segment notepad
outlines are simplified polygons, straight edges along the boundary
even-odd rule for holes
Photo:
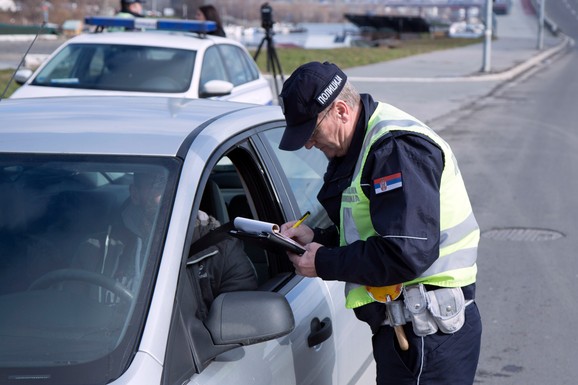
[[[235,229],[231,230],[230,234],[243,240],[253,241],[266,249],[277,252],[282,251],[289,251],[301,255],[306,251],[304,247],[294,240],[281,234],[279,225],[272,223],[241,217],[236,217],[233,222]]]

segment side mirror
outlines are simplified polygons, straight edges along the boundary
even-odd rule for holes
[[[205,323],[210,333],[215,345],[229,345],[233,344],[250,345],[278,338],[288,334],[294,329],[295,325],[294,317],[289,304],[285,297],[279,293],[258,291],[240,291],[220,294],[212,303],[208,318]]]
[[[231,83],[226,81],[220,80],[210,80],[203,84],[199,92],[199,98],[207,98],[212,97],[229,95],[232,91],[235,86]]]
[[[32,76],[33,72],[32,70],[25,68],[24,68],[17,71],[14,77],[15,82],[20,85],[22,85]]]

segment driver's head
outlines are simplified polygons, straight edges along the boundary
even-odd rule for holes
[[[166,184],[166,178],[163,174],[149,173],[134,173],[134,181],[130,188],[131,200],[134,205],[140,208],[147,217],[151,218],[155,216],[158,210]]]

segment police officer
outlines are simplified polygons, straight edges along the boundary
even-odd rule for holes
[[[280,98],[287,125],[279,147],[283,150],[294,151],[304,146],[308,149],[318,148],[330,159],[322,187],[317,197],[335,225],[326,229],[312,229],[303,224],[292,229],[294,221],[282,224],[282,232],[306,245],[307,252],[301,256],[289,254],[297,273],[305,276],[346,282],[346,306],[354,309],[356,316],[369,324],[373,333],[372,339],[378,384],[473,384],[479,356],[482,325],[478,309],[474,302],[479,231],[456,160],[449,145],[429,127],[410,115],[388,104],[375,101],[367,94],[359,94],[335,64],[312,62],[300,66],[284,83]],[[383,287],[403,288],[400,294],[380,297],[379,290]],[[402,304],[401,322],[388,311],[391,304]],[[393,329],[400,327],[401,336]],[[409,347],[402,342],[406,337]]]

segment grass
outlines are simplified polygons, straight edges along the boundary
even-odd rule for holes
[[[343,69],[402,58],[419,54],[465,46],[482,42],[480,39],[443,38],[429,39],[425,38],[401,41],[397,46],[391,47],[384,46],[376,47],[352,47],[332,49],[275,48],[282,69],[285,74],[290,74],[301,64],[312,61],[328,61],[334,63]],[[257,64],[263,73],[271,73],[267,66],[267,55],[265,46],[263,46],[257,59]],[[250,53],[254,55],[255,49]]]
[[[274,47],[284,74],[290,74],[301,64],[311,61],[328,61],[336,64],[343,69],[396,59],[429,52],[454,48],[481,42],[481,39],[438,38],[434,39],[425,38],[421,39],[404,40],[392,47],[353,47],[333,49],[311,49]],[[267,54],[266,49],[264,45],[257,59],[257,64],[263,73],[271,73],[267,67]],[[4,91],[13,73],[13,70],[0,70],[0,93]],[[19,87],[13,80],[4,97],[8,97]],[[250,54],[255,55],[255,49]]]
[[[1,97],[5,90],[8,83],[9,83],[10,79],[13,74],[14,70],[0,70],[0,97]],[[6,98],[10,96],[10,95],[20,86],[13,81],[12,82],[9,87],[4,96]]]

